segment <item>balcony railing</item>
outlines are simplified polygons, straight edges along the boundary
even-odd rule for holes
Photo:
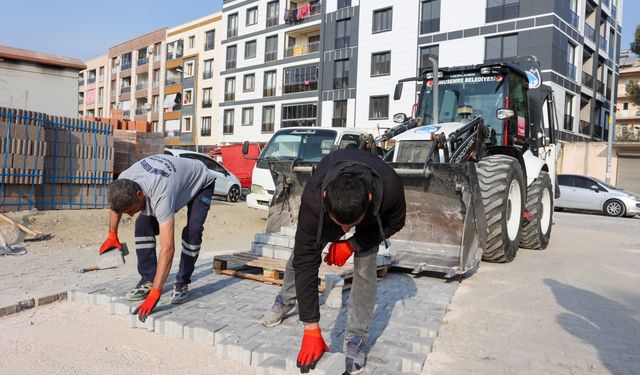
[[[565,113],[564,120],[564,130],[566,130],[573,131],[573,127],[574,117],[570,115],[566,114]]]
[[[121,94],[129,93],[131,91],[131,87],[129,86],[125,86],[127,87],[122,87],[120,91]]]
[[[320,41],[316,42],[312,42],[307,44],[302,45],[298,45],[291,47],[287,47],[285,53],[285,57],[289,57],[305,55],[305,54],[314,53],[319,51]]]
[[[170,131],[164,131],[164,134],[165,138],[171,138],[180,137],[181,133],[181,131],[179,130],[172,130]]]
[[[147,111],[146,109],[142,108],[137,108],[135,111],[135,115],[137,116],[146,115]]]
[[[298,8],[290,9],[285,9],[284,17],[285,23],[294,23],[302,21],[307,18],[320,14],[321,10],[321,4],[299,4]]]
[[[596,85],[596,91],[602,95],[606,94],[605,93],[604,87],[605,87],[603,82],[599,80],[597,80]]]
[[[202,101],[202,108],[211,108],[212,106],[212,100],[210,99],[206,99]]]
[[[131,69],[132,65],[129,61],[128,63],[123,63],[121,66],[121,71],[125,71],[126,70]]]
[[[440,18],[434,18],[432,19],[424,20],[420,22],[420,33],[423,34],[437,32],[440,30]]]
[[[582,84],[590,88],[593,88],[593,77],[589,74],[583,70],[582,75]]]
[[[276,89],[275,87],[273,88],[264,88],[263,91],[263,97],[271,97],[276,95]]]
[[[183,56],[183,51],[181,50],[174,53],[172,52],[167,53],[166,58],[167,61],[179,58]]]
[[[232,69],[236,68],[236,61],[235,59],[233,60],[227,60],[226,63],[226,69]]]
[[[137,61],[137,65],[140,66],[145,65],[147,64],[149,60],[148,57],[142,57],[144,58],[139,58]]]
[[[213,72],[212,70],[208,70],[203,72],[203,79],[209,79],[213,77]]]
[[[136,85],[136,91],[138,91],[147,90],[148,86],[148,83],[144,82],[146,83],[140,83]]]
[[[567,68],[566,66],[567,72],[567,76],[572,79],[575,80],[576,80],[576,66],[569,62],[567,62]]]
[[[515,18],[519,16],[519,3],[517,3],[486,8],[486,12],[485,15],[487,23],[492,22],[508,19]]]
[[[96,79],[95,77],[90,77],[89,79],[88,77],[87,84],[90,84],[95,83]]]
[[[573,10],[569,10],[569,22],[573,27],[577,29],[578,27],[580,18],[579,17]]]
[[[339,37],[335,39],[335,47],[336,49],[345,48],[350,46],[350,36],[342,36],[344,37]]]
[[[174,78],[167,78],[165,82],[165,85],[168,86],[180,84],[182,80],[182,78],[178,77]]]
[[[265,52],[265,62],[273,61],[277,60],[277,51],[267,51],[269,52]]]
[[[584,32],[586,37],[590,40],[595,43],[596,35],[595,29],[592,26],[585,22],[585,30]]]
[[[130,110],[124,110],[123,113],[123,117],[126,118],[130,118]]]
[[[271,18],[267,18],[266,23],[266,27],[271,27],[276,26],[279,24],[278,19],[278,17],[269,17]]]
[[[606,51],[607,49],[607,41],[605,36],[601,35],[600,34],[599,45],[600,49],[603,49],[601,50]]]
[[[347,118],[333,118],[332,121],[332,127],[346,127]]]
[[[579,130],[578,128],[579,133],[590,136],[591,127],[589,122],[588,121],[580,120],[579,123]]]
[[[303,81],[305,82],[293,83],[285,83],[283,90],[284,93],[293,93],[302,92],[313,91],[317,90],[318,85],[318,81]]]
[[[235,99],[235,93],[225,93],[224,96],[224,101],[234,101]]]

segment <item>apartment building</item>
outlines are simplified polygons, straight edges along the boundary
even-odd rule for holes
[[[243,1],[225,0],[223,6],[223,38],[222,43],[224,63],[221,74],[223,99],[219,106],[222,113],[221,143],[238,143],[246,140],[257,141],[267,141],[273,132],[281,127],[318,125],[319,71],[321,52],[321,23],[324,3],[316,0],[273,0]]]
[[[620,52],[620,79],[618,83],[618,88],[616,120],[616,140],[621,142],[630,141],[640,141],[640,106],[634,104],[626,92],[626,86],[628,82],[632,80],[640,85],[640,57],[633,54],[628,50]]]
[[[107,71],[109,63],[109,59],[107,55],[102,55],[86,62],[86,67],[83,71],[79,72],[78,83],[78,117],[103,117],[108,113],[109,109],[108,82],[108,76]]]
[[[165,94],[163,99],[165,144],[182,148],[195,149],[201,146],[218,144],[219,132],[212,131],[212,127],[219,123],[219,112],[217,104],[220,100],[222,95],[219,82],[221,63],[221,42],[219,36],[222,17],[219,12],[167,30],[167,57],[165,79]]]
[[[359,126],[375,132],[392,126],[391,117],[396,112],[410,112],[415,98],[406,95],[398,102],[392,100],[393,85],[400,79],[414,76],[422,69],[430,66],[428,55],[437,58],[440,66],[459,66],[511,59],[517,56],[536,55],[540,61],[543,81],[554,88],[560,140],[567,141],[607,139],[610,101],[614,100],[617,79],[614,40],[620,40],[622,0],[459,0],[455,1],[427,0],[394,1],[390,0],[330,0],[312,4],[305,1],[224,0],[223,18],[229,34],[225,40],[227,65],[222,74],[226,81],[225,101],[220,106],[224,111],[223,142],[235,142],[246,139],[261,140],[271,131],[270,119],[274,119],[274,130],[294,124],[316,124],[324,126]],[[275,94],[272,98],[264,93],[241,90],[235,84],[254,73],[259,84],[275,78]],[[296,55],[298,43],[318,41],[319,52],[309,47],[306,54]],[[261,115],[260,134],[256,134],[257,124],[242,121],[242,113]],[[314,16],[292,21],[290,14],[298,15],[305,4],[314,9]],[[308,76],[292,69],[318,66],[318,76]],[[307,103],[313,111],[289,111],[290,105]],[[260,54],[268,48],[276,53],[276,61],[267,61]],[[257,42],[258,60],[243,51],[252,47]],[[300,80],[305,90],[286,89]],[[286,56],[289,46],[294,46],[294,56]],[[257,11],[257,25],[248,23]]]

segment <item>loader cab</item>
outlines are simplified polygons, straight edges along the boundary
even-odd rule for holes
[[[433,100],[434,86],[433,73],[427,73],[420,90],[416,116],[418,122],[424,125],[435,125],[451,123],[465,123],[478,116],[482,116],[487,124],[492,130],[487,142],[489,146],[521,146],[526,145],[525,139],[529,137],[530,119],[528,98],[527,94],[528,82],[526,74],[518,68],[509,64],[498,64],[477,66],[469,68],[458,68],[444,69],[439,72],[438,93],[438,124],[433,124]]]

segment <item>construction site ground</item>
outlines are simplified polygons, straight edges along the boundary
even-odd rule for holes
[[[298,349],[302,327],[295,316],[290,316],[281,327],[264,329],[257,322],[279,289],[275,286],[212,273],[211,266],[214,254],[248,250],[255,233],[264,231],[265,213],[248,209],[244,203],[215,202],[206,225],[202,253],[194,276],[191,301],[178,307],[168,304],[168,284],[156,312],[156,317],[143,326],[126,314],[135,304],[122,302],[121,297],[137,280],[134,248],[121,268],[78,274],[72,268],[92,265],[107,228],[107,210],[24,212],[10,215],[33,228],[52,235],[47,241],[24,243],[27,255],[0,257],[0,333],[1,373],[117,373],[270,374],[290,370]],[[372,328],[370,360],[366,373],[479,374],[636,374],[640,372],[640,253],[640,220],[556,212],[551,244],[546,251],[520,250],[514,262],[507,264],[481,263],[479,270],[465,280],[448,282],[438,278],[393,272],[379,282],[376,311]],[[340,355],[346,315],[346,303],[340,310],[323,305],[321,325],[332,352],[323,359],[317,373],[335,374],[344,359]],[[122,222],[120,239],[133,245],[133,219]],[[22,301],[39,301],[43,304],[11,315],[9,307]],[[185,223],[185,212],[178,213],[177,234]],[[272,360],[260,361],[273,353]]]

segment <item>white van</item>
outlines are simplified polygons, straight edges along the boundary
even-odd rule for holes
[[[279,130],[274,134],[261,153],[252,173],[252,181],[251,192],[246,198],[248,206],[255,209],[268,210],[271,199],[275,189],[275,185],[269,169],[269,159],[288,160],[299,159],[306,162],[318,162],[327,154],[334,149],[342,149],[350,146],[357,147],[360,143],[360,136],[369,133],[355,128],[332,128],[310,127],[292,127]]]

